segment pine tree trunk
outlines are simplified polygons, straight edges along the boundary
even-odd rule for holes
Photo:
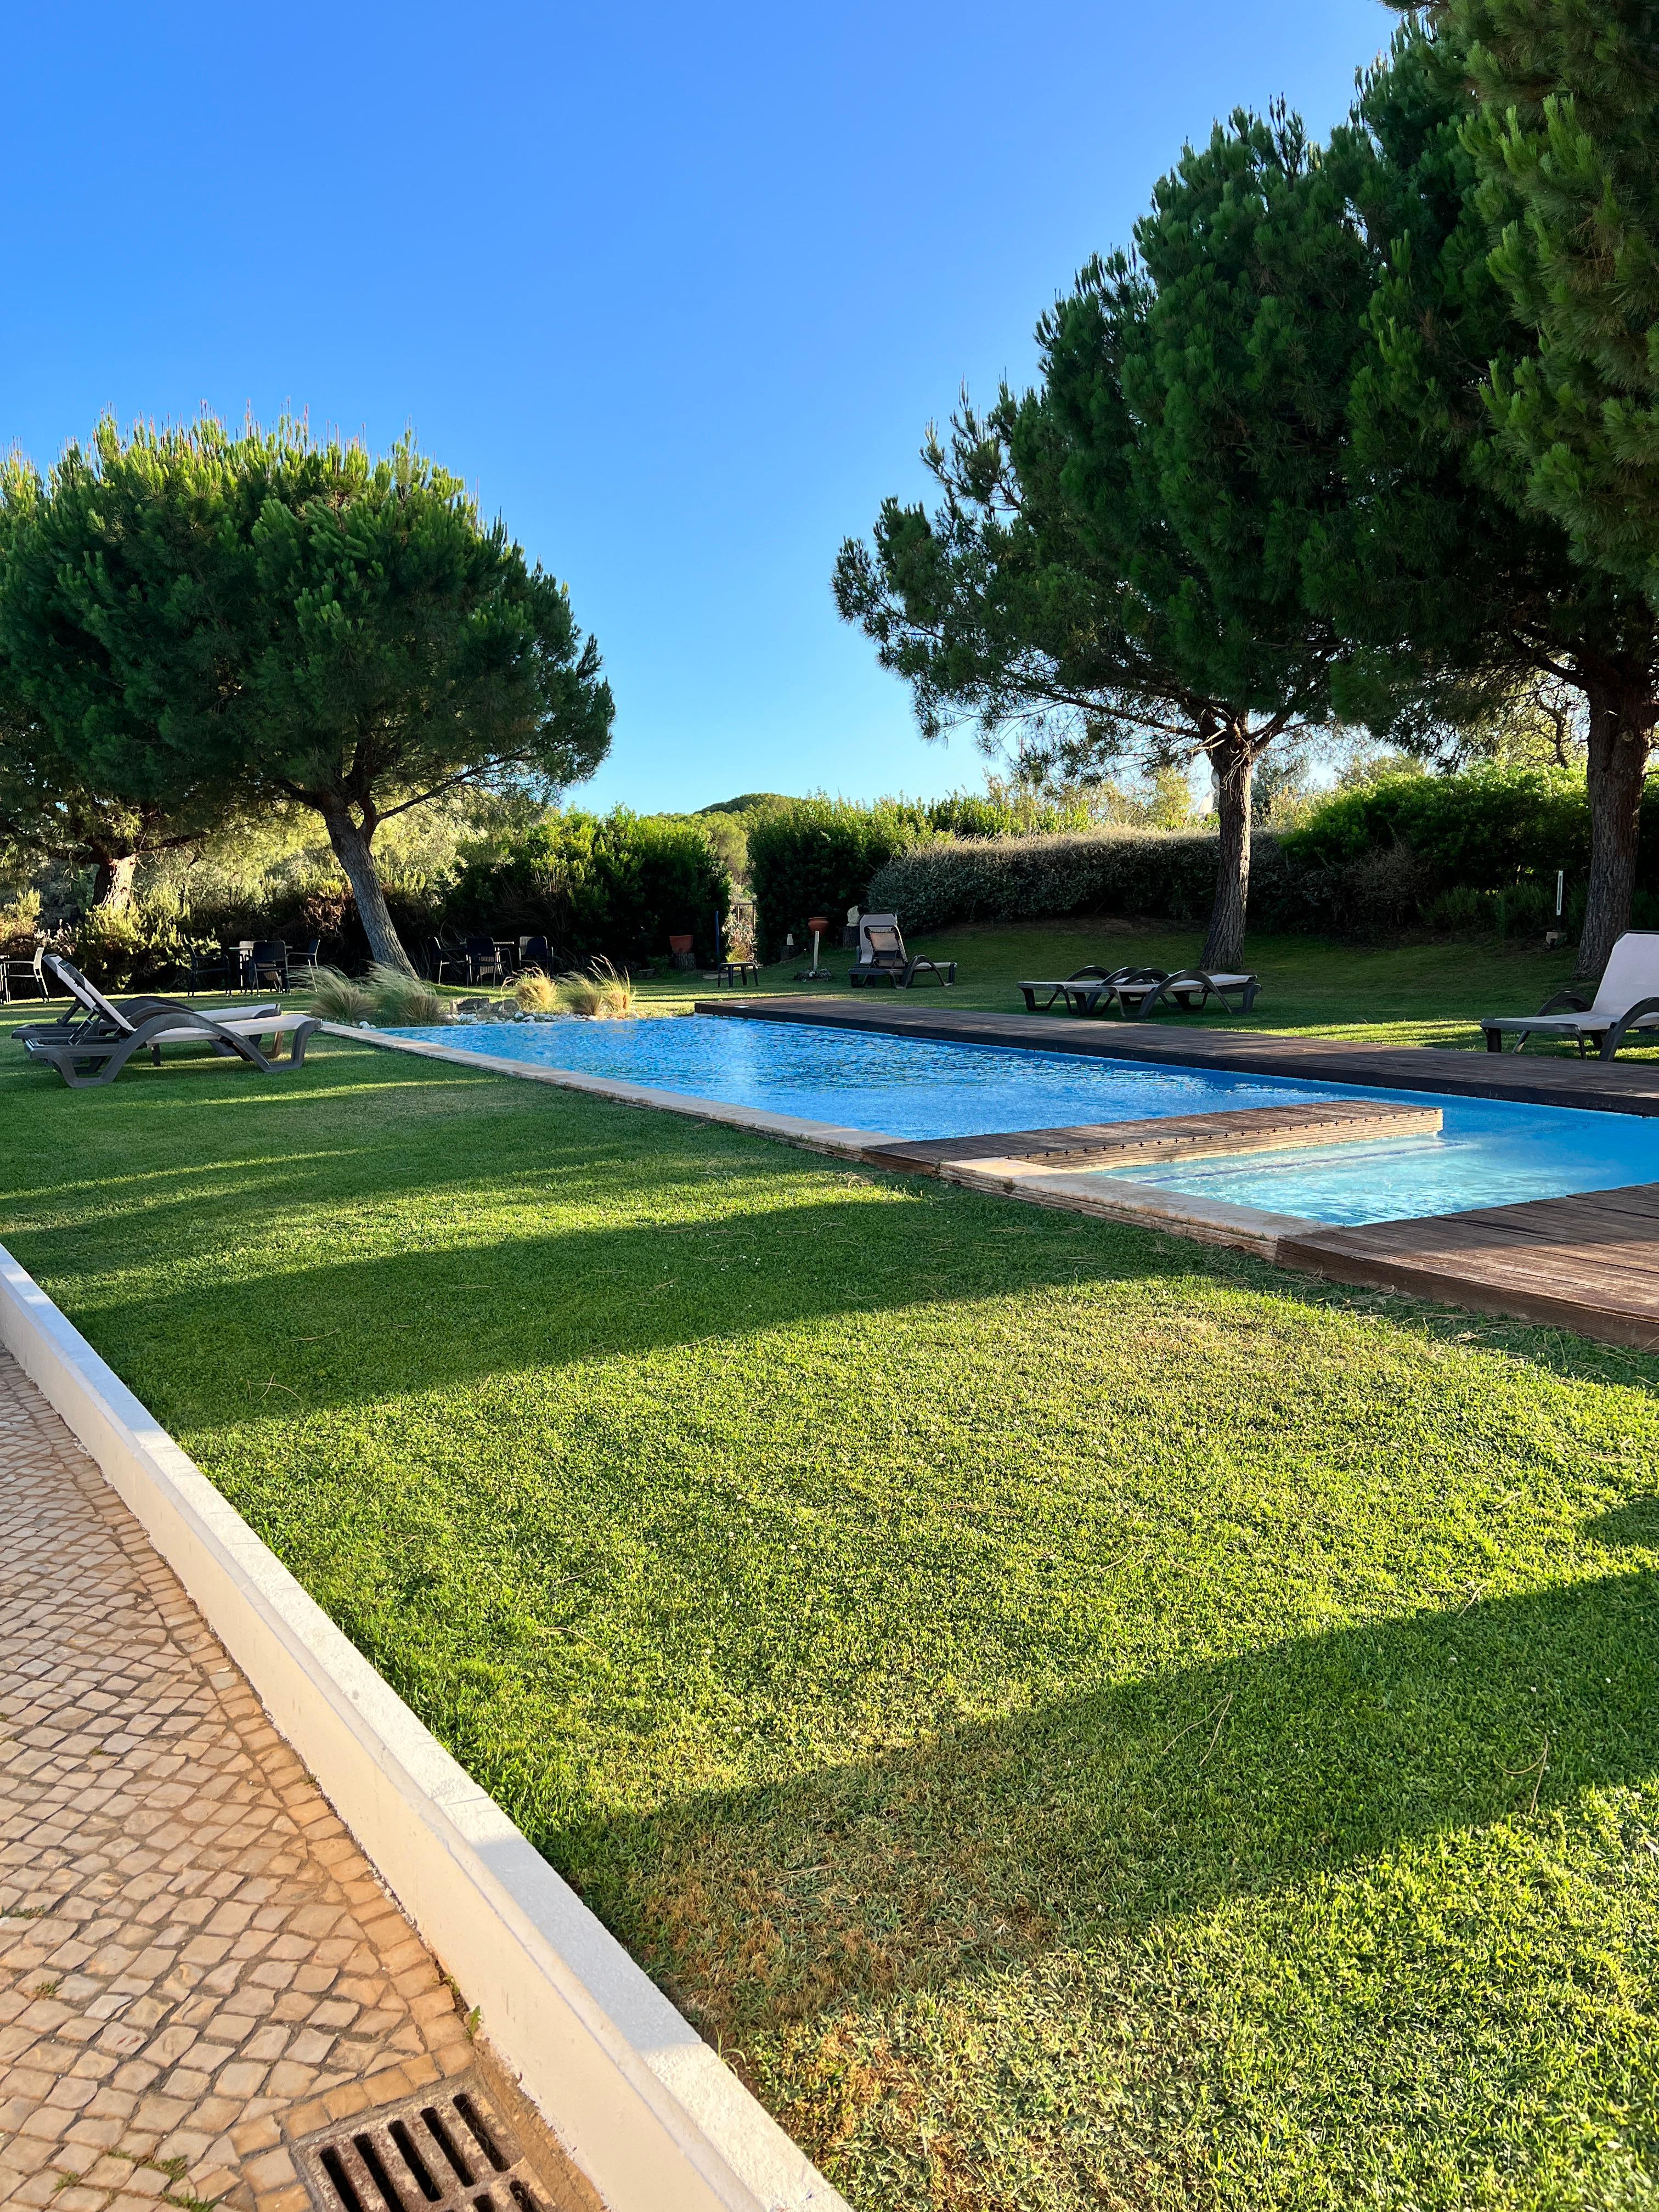
[[[1254,750],[1243,731],[1236,728],[1208,750],[1217,778],[1217,804],[1219,831],[1218,880],[1209,927],[1200,964],[1209,971],[1237,970],[1243,964],[1250,868]]]
[[[1579,939],[1577,977],[1586,981],[1599,981],[1616,939],[1629,928],[1637,865],[1640,809],[1650,742],[1650,702],[1623,688],[1594,683],[1585,686],[1589,714],[1587,780],[1590,822],[1590,866],[1586,912]]]
[[[93,905],[108,912],[125,911],[131,907],[137,858],[135,853],[115,854],[96,854]]]
[[[344,803],[333,802],[319,807],[333,851],[349,880],[373,959],[413,976],[415,971],[398,937],[374,863],[368,840]]]

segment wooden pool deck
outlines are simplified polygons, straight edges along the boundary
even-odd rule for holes
[[[1389,1290],[1648,1351],[1659,1350],[1659,1182],[1562,1198],[1355,1227],[1291,1226],[1280,1217],[1259,1217],[1279,1233],[1248,1241],[1280,1266],[1357,1286]],[[1267,1076],[1659,1116],[1659,1066],[1543,1060],[1425,1048],[1347,1047],[1334,1040],[1192,1027],[1167,1029],[908,1005],[873,1006],[790,997],[701,1001],[697,1011],[964,1042],[1005,1045]],[[1085,1170],[1171,1155],[1382,1136],[1388,1123],[1385,1101],[1368,1108],[1352,1101],[1353,1121],[1327,1107],[1278,1109],[915,1142],[872,1144],[864,1156],[872,1167],[968,1178],[981,1163],[1028,1161]],[[1418,1116],[1400,1108],[1391,1133],[1413,1133]],[[1049,1183],[1044,1203],[1068,1203],[1060,1184]],[[1182,1232],[1179,1220],[1164,1217],[1155,1224]]]

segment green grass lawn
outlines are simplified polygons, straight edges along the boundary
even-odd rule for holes
[[[273,1080],[185,1058],[78,1095],[0,1046],[0,1235],[450,1747],[501,1801],[864,2211],[1644,2206],[1659,2195],[1659,1360],[1280,1276],[1242,1257],[926,1182],[867,1176],[736,1133],[324,1039],[302,1072]]]
[[[1486,937],[1385,946],[1348,945],[1322,939],[1251,932],[1248,962],[1262,977],[1261,996],[1249,1016],[1227,1016],[1213,1007],[1198,1017],[1159,1016],[1159,1027],[1212,1026],[1330,1036],[1360,1042],[1480,1048],[1479,1017],[1534,1012],[1571,981],[1574,955]],[[958,963],[959,981],[951,1003],[1013,1012],[1024,1011],[1017,985],[1023,977],[1065,976],[1084,964],[1146,964],[1174,969],[1197,963],[1203,933],[1164,925],[1112,921],[969,926],[912,941],[910,949]],[[821,961],[836,976],[831,984],[796,985],[797,959],[763,970],[763,988],[852,1002],[846,979],[854,955],[826,952]],[[714,994],[697,977],[648,981],[641,988],[641,1005],[669,1009]],[[905,996],[910,1004],[930,1004],[935,988],[927,981]],[[872,988],[866,995],[878,1006],[886,1004],[888,992]],[[1659,1047],[1643,1047],[1620,1056],[1650,1058]],[[1528,1051],[1571,1052],[1573,1048],[1533,1044]]]

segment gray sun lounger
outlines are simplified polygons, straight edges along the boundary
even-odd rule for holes
[[[147,1050],[158,1066],[162,1044],[207,1043],[225,1057],[235,1057],[268,1074],[303,1064],[307,1042],[322,1024],[315,1016],[282,1013],[275,1008],[203,1011],[177,1001],[143,998],[118,1007],[61,956],[49,955],[42,964],[84,1011],[81,1019],[24,1026],[12,1033],[30,1057],[54,1066],[70,1087],[89,1087],[111,1083],[136,1053]],[[291,1041],[286,1059],[267,1054],[256,1041],[262,1036],[273,1041],[286,1033]]]
[[[1040,1012],[1063,999],[1068,1011],[1084,1016],[1104,1014],[1114,1004],[1125,1018],[1137,1020],[1164,1007],[1188,1012],[1199,1010],[1213,996],[1229,1012],[1249,1012],[1260,991],[1260,980],[1255,974],[1206,971],[1196,968],[1170,972],[1147,967],[1125,968],[1109,971],[1097,967],[1080,969],[1066,979],[1031,981],[1019,984],[1028,1011]],[[1041,991],[1048,994],[1039,1008],[1036,994]]]
[[[1213,998],[1228,1012],[1249,1012],[1254,1006],[1260,991],[1260,978],[1253,973],[1211,971],[1194,968],[1166,974],[1146,970],[1142,979],[1132,979],[1118,985],[1115,994],[1125,1017],[1139,1019],[1164,1007],[1184,1012],[1198,1012]]]
[[[1484,1018],[1480,1022],[1488,1052],[1501,1052],[1504,1036],[1514,1036],[1513,1052],[1521,1050],[1529,1035],[1553,1037],[1576,1042],[1581,1059],[1590,1043],[1598,1044],[1600,1059],[1610,1061],[1626,1038],[1659,1033],[1659,932],[1625,933],[1615,944],[1593,999],[1587,1000],[1582,990],[1569,989],[1553,997],[1538,1015],[1523,1018]]]
[[[1037,979],[1020,981],[1018,987],[1024,995],[1027,1011],[1036,1012],[1048,1010],[1060,1000],[1070,1012],[1092,1012],[1092,1005],[1081,1003],[1085,1000],[1097,1000],[1103,992],[1109,992],[1119,981],[1149,971],[1127,968],[1108,969],[1096,963],[1080,968],[1065,979]],[[1040,1006],[1035,995],[1040,992],[1045,994]]]

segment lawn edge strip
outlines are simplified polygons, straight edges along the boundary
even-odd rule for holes
[[[239,1666],[358,1844],[476,2010],[489,2044],[611,2211],[849,2212],[842,2198],[520,1832],[451,1757],[3,1246],[0,1246],[0,1340],[88,1452]]]
[[[475,1068],[482,1072],[529,1080],[599,1097],[620,1103],[678,1114],[685,1117],[729,1126],[808,1149],[863,1161],[869,1148],[899,1142],[897,1139],[802,1117],[776,1114],[685,1093],[673,1092],[437,1043],[432,1043],[326,1023],[324,1033],[386,1049]]]

